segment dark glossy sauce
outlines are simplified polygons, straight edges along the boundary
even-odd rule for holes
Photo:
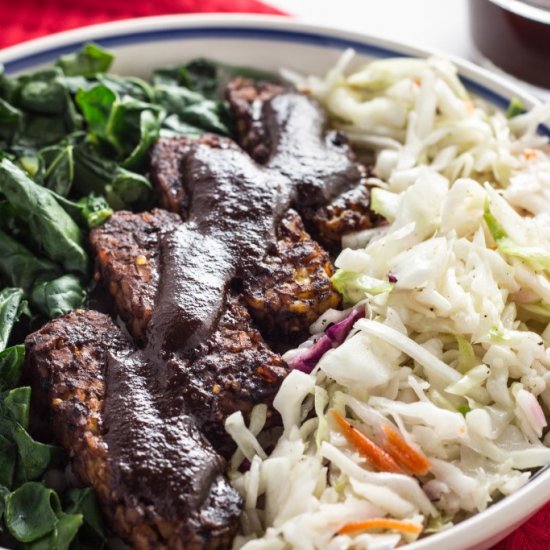
[[[324,204],[347,186],[360,180],[363,173],[339,148],[337,140],[324,143],[324,117],[319,108],[299,94],[285,94],[274,99],[259,116],[267,117],[276,152],[265,167],[260,166],[229,140],[220,139],[217,147],[198,143],[190,147],[182,165],[189,205],[186,221],[164,239],[161,250],[161,276],[152,319],[148,325],[147,348],[133,355],[110,358],[106,375],[108,392],[105,411],[106,439],[114,462],[121,465],[117,481],[122,494],[135,495],[174,518],[187,517],[208,498],[229,500],[231,506],[216,511],[217,504],[207,513],[210,523],[220,522],[239,508],[238,496],[222,494],[223,462],[202,435],[193,417],[186,414],[185,399],[177,380],[189,352],[210,337],[226,307],[226,297],[229,287],[252,272],[263,257],[276,246],[276,227],[290,206],[299,200],[313,206]]]
[[[490,0],[470,0],[470,21],[472,36],[477,47],[483,55],[505,71],[515,76],[539,86],[550,89],[550,23],[531,17],[523,16]],[[533,8],[533,14],[538,9],[540,14],[546,14],[546,18],[550,19],[550,11],[542,8]]]
[[[266,166],[285,175],[291,188],[292,200],[299,205],[301,210],[305,206],[317,207],[325,204],[348,188],[350,181],[359,181],[361,176],[356,163],[351,162],[349,158],[342,152],[340,139],[341,135],[335,132],[324,133],[325,117],[321,115],[318,107],[302,94],[281,94],[265,104],[261,116],[270,130],[273,154],[268,160]]]
[[[223,309],[226,291],[233,280],[242,280],[255,269],[258,263],[276,243],[275,230],[285,212],[294,202],[313,207],[324,204],[348,187],[350,181],[359,181],[362,175],[356,164],[339,150],[339,144],[323,137],[325,119],[318,107],[302,94],[289,93],[276,96],[265,104],[263,112],[257,114],[268,127],[274,153],[265,167],[260,167],[238,149],[223,140],[218,148],[197,144],[184,161],[187,191],[190,197],[187,221],[163,242],[161,283],[149,331],[149,340],[159,354],[164,350],[184,352],[194,348],[212,333]]]
[[[181,394],[167,392],[156,365],[147,360],[140,351],[130,355],[110,356],[107,365],[107,392],[103,417],[107,430],[104,436],[114,468],[113,490],[125,501],[125,506],[138,514],[172,521],[171,540],[190,548],[223,548],[228,547],[238,525],[242,502],[237,492],[231,488],[224,476],[225,461],[204,438],[193,416],[186,413]]]
[[[171,414],[162,399],[151,372],[152,367],[139,353],[131,356],[108,358],[108,390],[104,418],[109,430],[106,436],[111,456],[116,457],[118,474],[117,484],[123,489],[120,493],[138,496],[141,501],[154,503],[156,511],[166,517],[184,517],[202,506],[205,496],[216,476],[223,474],[224,460],[210,447],[205,445],[192,417],[180,409]]]
[[[186,159],[184,171],[188,176],[188,182],[196,182],[189,191],[190,198],[187,220],[162,243],[162,269],[161,282],[149,331],[149,340],[157,350],[186,351],[194,348],[211,335],[224,308],[226,292],[231,281],[236,278],[241,279],[247,276],[276,241],[275,226],[289,206],[288,185],[278,174],[262,170],[239,150],[230,146],[215,148],[198,144]]]

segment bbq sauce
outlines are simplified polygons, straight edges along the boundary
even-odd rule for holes
[[[161,245],[161,276],[153,314],[147,330],[147,345],[137,353],[109,357],[106,375],[105,438],[117,468],[115,481],[121,494],[129,494],[153,506],[175,520],[197,517],[200,512],[215,529],[226,524],[239,513],[240,499],[222,477],[224,463],[202,434],[193,415],[187,415],[184,390],[176,381],[192,351],[211,336],[225,310],[228,290],[254,271],[262,258],[276,247],[276,228],[291,204],[302,201],[313,207],[322,205],[346,188],[359,183],[364,173],[341,148],[344,144],[323,135],[325,120],[321,109],[299,93],[289,93],[273,98],[258,115],[266,126],[273,153],[265,166],[258,165],[229,139],[213,137],[208,144],[197,141],[188,148],[181,167],[188,203],[185,221],[165,237]]]
[[[187,220],[163,241],[161,251],[162,264],[161,281],[149,332],[149,341],[156,350],[189,351],[207,339],[213,331],[224,308],[227,290],[232,279],[246,277],[270,248],[274,248],[276,243],[275,225],[289,207],[289,195],[285,180],[276,173],[267,172],[258,167],[254,162],[229,142],[220,139],[219,147],[213,148],[199,143],[184,161],[183,172],[187,175],[190,199]]]
[[[314,208],[324,205],[350,187],[350,182],[359,182],[363,176],[356,162],[352,162],[349,157],[347,141],[342,134],[333,131],[324,133],[325,117],[320,111],[319,107],[304,95],[294,93],[275,96],[270,102],[266,102],[261,115],[266,126],[272,146],[272,153],[266,164],[267,169],[279,172],[286,176],[294,204],[300,205],[299,210],[306,206]]]
[[[108,429],[104,436],[109,448],[109,454],[115,465],[113,487],[122,498],[133,498],[125,505],[136,510],[146,515],[152,512],[173,522],[176,530],[172,534],[173,540],[182,541],[189,547],[205,547],[216,538],[231,540],[237,527],[241,509],[241,499],[224,477],[225,461],[205,440],[192,415],[186,414],[181,397],[169,400],[155,366],[142,351],[130,354],[121,352],[109,356],[107,366],[107,393],[104,412],[104,421]]]
[[[147,339],[160,356],[166,351],[184,353],[194,348],[212,334],[224,307],[227,290],[233,280],[241,280],[251,274],[263,257],[276,246],[276,229],[285,212],[295,203],[314,208],[326,203],[362,177],[361,169],[342,151],[342,144],[331,134],[324,138],[325,117],[317,105],[301,94],[288,93],[274,96],[256,115],[266,129],[272,152],[265,166],[261,167],[228,140],[219,139],[216,146],[199,143],[190,149],[183,162],[182,171],[189,200],[186,222],[163,241],[161,282]]]

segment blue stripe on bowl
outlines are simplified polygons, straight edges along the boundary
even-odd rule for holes
[[[394,50],[351,39],[335,37],[319,33],[266,28],[232,27],[203,27],[167,29],[144,31],[107,36],[93,40],[104,47],[112,47],[151,42],[177,40],[206,39],[210,38],[277,41],[306,44],[333,49],[343,50],[347,48],[352,48],[360,53],[380,58],[400,56],[410,56],[399,51]],[[69,53],[81,47],[86,42],[78,40],[66,45],[48,49],[9,61],[4,65],[7,73],[19,72],[39,64],[51,62],[61,55]],[[503,109],[507,107],[510,99],[477,82],[467,78],[461,77],[467,88],[480,97]],[[539,129],[540,133],[550,137],[550,128],[541,125]]]
[[[403,54],[397,51],[372,45],[367,43],[353,40],[328,36],[323,34],[275,29],[260,29],[245,27],[203,27],[155,30],[108,36],[93,40],[104,47],[113,47],[140,43],[175,40],[206,39],[210,38],[254,40],[263,40],[300,43],[341,50],[348,48],[352,48],[359,52],[371,55],[375,57],[390,57]],[[69,44],[35,53],[6,63],[6,72],[20,71],[39,64],[54,60],[60,55],[72,52],[82,46],[86,41],[76,41]]]

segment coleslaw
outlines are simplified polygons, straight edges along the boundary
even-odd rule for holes
[[[546,428],[550,399],[550,156],[547,138],[537,133],[539,124],[550,118],[550,104],[507,116],[468,94],[451,63],[442,59],[388,59],[375,61],[346,75],[354,54],[349,50],[325,77],[303,76],[284,70],[285,77],[325,106],[334,126],[344,131],[356,147],[375,151],[371,207],[388,221],[387,225],[344,237],[333,280],[348,309],[341,311],[328,310],[311,328],[312,338],[284,356],[293,369],[280,388],[273,406],[282,417],[282,433],[265,430],[267,407],[258,405],[247,427],[240,412],[229,417],[226,428],[239,446],[230,465],[229,477],[246,502],[240,532],[233,547],[249,550],[310,549],[390,549],[450,526],[522,487],[536,469],[550,464],[550,437]]]

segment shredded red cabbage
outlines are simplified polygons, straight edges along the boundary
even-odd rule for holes
[[[344,342],[357,320],[365,316],[364,306],[351,311],[349,315],[341,321],[330,326],[322,337],[317,342],[289,361],[289,366],[292,370],[296,369],[309,374],[315,367],[324,354],[331,349],[335,348]]]

